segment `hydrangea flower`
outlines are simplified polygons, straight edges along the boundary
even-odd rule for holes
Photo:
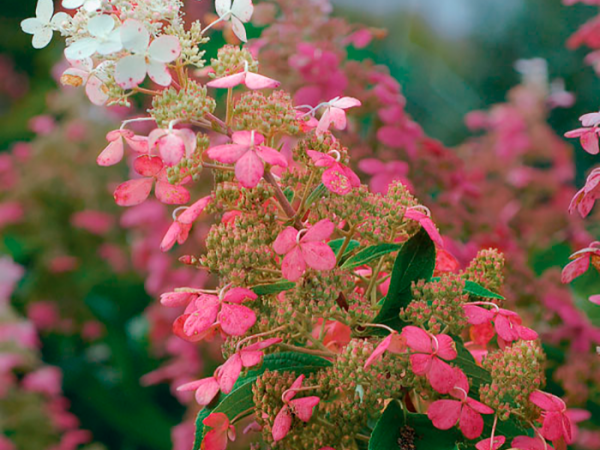
[[[122,89],[132,89],[142,83],[147,75],[158,85],[167,86],[171,84],[172,78],[166,65],[179,58],[181,47],[179,40],[174,36],[163,35],[155,39],[150,43],[150,34],[141,21],[129,18],[120,29],[120,36],[124,48],[132,53],[118,61],[115,68],[115,80]]]
[[[104,61],[94,70],[92,58],[86,58],[81,60],[69,60],[71,67],[64,71],[59,81],[64,85],[78,87],[84,85],[86,94],[89,100],[96,105],[103,105],[110,99],[104,88],[104,83],[107,79],[104,69],[109,66],[112,62]]]
[[[565,133],[565,137],[570,138],[580,138],[581,146],[590,154],[595,155],[600,152],[600,148],[598,142],[598,135],[600,132],[600,128],[597,127],[600,123],[600,112],[592,113],[585,114],[579,118],[583,126],[583,127]]]
[[[554,448],[541,438],[535,437],[535,438],[527,436],[518,436],[513,439],[511,443],[511,447],[520,450],[554,450]]]
[[[171,249],[177,241],[181,246],[187,239],[193,223],[213,199],[212,195],[200,199],[193,204],[188,208],[182,207],[177,209],[185,209],[173,222],[167,231],[160,245],[161,251],[165,252]],[[174,214],[178,211],[176,210]]]
[[[347,125],[347,120],[345,110],[354,107],[361,106],[361,102],[358,99],[350,97],[336,97],[328,102],[318,106],[325,106],[326,109],[321,118],[317,127],[317,134],[322,134],[327,131],[332,123],[336,129],[341,130],[345,129]]]
[[[215,88],[232,88],[241,84],[252,90],[267,89],[274,89],[280,86],[280,82],[262,75],[255,73],[249,71],[248,61],[244,61],[244,70],[241,72],[215,79],[207,83],[207,86]]]
[[[569,212],[572,214],[576,209],[584,219],[587,215],[588,216],[594,206],[596,200],[600,195],[600,168],[595,168],[590,173],[583,188],[578,191],[573,198],[569,206]]]
[[[418,207],[414,207],[408,208],[405,212],[404,217],[418,222],[425,230],[434,243],[438,246],[444,248],[444,243],[442,238],[434,223],[430,217],[430,213],[428,209],[424,207],[420,206]]]
[[[136,153],[148,153],[148,138],[135,135],[132,130],[121,129],[108,132],[105,139],[110,142],[97,158],[97,164],[101,166],[111,166],[121,161],[124,154],[124,145],[125,141]]]
[[[285,255],[282,264],[282,269],[283,277],[291,281],[297,281],[305,271],[307,266],[317,270],[324,271],[334,269],[336,262],[336,257],[331,248],[324,241],[328,240],[333,232],[335,227],[333,223],[327,219],[323,219],[307,230],[299,231],[292,227],[285,228],[278,236],[273,244],[273,248],[276,253],[280,255]]]
[[[531,393],[528,399],[537,406],[542,409],[543,422],[541,432],[543,437],[551,441],[556,441],[562,438],[569,444],[572,440],[572,426],[571,421],[567,413],[567,408],[563,400],[551,394],[543,392],[538,390]]]
[[[368,358],[364,365],[364,369],[365,369],[375,362],[379,360],[386,351],[396,354],[403,353],[406,349],[406,339],[400,335],[394,330],[394,332],[390,333],[387,337],[383,339]]]
[[[38,0],[36,11],[36,17],[26,19],[21,22],[21,28],[25,33],[33,35],[32,44],[34,48],[39,49],[46,47],[50,42],[52,38],[53,31],[57,30],[61,30],[63,23],[70,21],[70,16],[63,12],[54,14],[54,5],[52,0]]]
[[[563,269],[561,277],[561,281],[566,284],[571,282],[576,278],[580,276],[587,271],[590,265],[590,261],[595,266],[600,263],[600,242],[594,240],[589,246],[574,253],[570,256],[571,262],[566,266]]]
[[[82,38],[74,41],[70,46],[65,49],[65,55],[68,60],[81,60],[92,56],[97,53],[101,55],[108,55],[120,51],[123,47],[121,40],[120,30],[115,28],[115,22],[112,16],[108,15],[98,15],[89,20],[87,26],[88,32],[92,37]]]
[[[272,435],[275,443],[285,438],[291,429],[292,421],[294,415],[304,422],[308,422],[312,416],[314,407],[320,402],[320,398],[316,396],[312,396],[296,399],[294,398],[297,392],[301,387],[304,379],[304,375],[300,375],[294,382],[290,388],[283,393],[282,398],[284,405],[275,418],[272,429]]]
[[[212,428],[204,436],[202,444],[202,450],[226,450],[228,441],[234,441],[236,437],[235,428],[231,425],[227,416],[223,413],[212,413],[202,421],[204,426]]]
[[[174,129],[170,127],[167,129],[156,129],[151,132],[148,137],[148,145],[151,152],[157,150],[160,157],[167,166],[173,166],[177,164],[185,157],[190,157],[195,150],[197,145],[196,134],[191,130],[186,128],[180,129]]]
[[[101,5],[101,0],[62,0],[62,6],[67,9],[76,9],[82,6],[86,11],[91,12],[95,11],[99,9]]]
[[[247,42],[247,37],[244,24],[250,21],[254,10],[252,0],[226,0],[216,0],[215,5],[216,11],[220,18],[219,21],[231,21],[234,34],[243,42]]]
[[[497,307],[489,310],[473,304],[465,304],[463,307],[465,314],[468,319],[469,324],[476,325],[480,325],[493,322],[495,330],[499,338],[506,342],[512,342],[520,339],[527,340],[534,340],[538,338],[538,334],[533,330],[521,325],[522,321],[519,315],[512,311]]]
[[[360,180],[356,174],[350,168],[339,163],[340,155],[336,150],[336,158],[323,153],[307,149],[307,153],[314,163],[316,167],[324,167],[328,168],[322,173],[322,182],[330,191],[340,195],[347,195],[353,188],[360,187]]]

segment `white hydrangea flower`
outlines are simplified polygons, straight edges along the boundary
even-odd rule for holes
[[[115,68],[115,80],[122,89],[130,89],[137,86],[145,80],[147,74],[156,83],[162,86],[170,85],[172,78],[166,65],[179,57],[181,50],[180,41],[174,36],[164,35],[154,39],[150,44],[150,34],[141,21],[133,19],[128,19],[121,28],[121,40],[124,48],[133,54],[119,60]]]
[[[95,11],[99,9],[101,5],[101,0],[63,0],[62,3],[63,7],[67,9],[76,9],[83,6],[86,11],[91,12]]]
[[[39,49],[46,47],[52,39],[53,31],[62,29],[63,24],[70,21],[70,16],[62,12],[53,15],[54,11],[53,0],[39,0],[36,9],[36,17],[26,19],[21,22],[21,28],[25,33],[33,35],[32,43],[34,48]]]
[[[103,84],[108,80],[104,70],[111,62],[107,61],[103,62],[95,69],[93,67],[93,62],[91,58],[86,58],[82,60],[69,60],[71,67],[64,72],[61,77],[61,84],[77,87],[84,85],[86,94],[92,103],[98,105],[103,105],[108,101],[109,97]]]
[[[215,5],[216,10],[220,18],[219,21],[226,21],[231,20],[234,33],[242,42],[247,42],[247,37],[244,24],[250,21],[253,13],[254,7],[251,0],[232,0],[220,0],[216,0]]]
[[[77,40],[65,49],[65,56],[70,60],[81,60],[90,57],[96,53],[103,55],[111,54],[120,51],[123,47],[119,29],[115,29],[115,22],[112,16],[106,15],[99,15],[90,19],[87,26],[90,37],[84,38]]]

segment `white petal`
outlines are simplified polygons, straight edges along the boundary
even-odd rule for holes
[[[43,23],[49,23],[52,17],[54,11],[53,0],[38,0],[36,11],[36,17]]]
[[[237,17],[233,16],[231,18],[233,33],[243,42],[247,42],[247,37],[244,25]]]
[[[145,27],[142,22],[134,19],[128,19],[120,29],[121,39],[124,48],[135,53],[145,53],[148,47],[150,36],[149,32]]]
[[[232,11],[233,15],[237,17],[241,21],[245,23],[250,21],[254,10],[254,6],[253,5],[252,0],[234,0]]]
[[[146,74],[146,65],[144,57],[132,55],[133,56],[128,56],[122,59],[116,64],[114,77],[117,84],[123,89],[130,89],[137,86],[144,81]]]
[[[95,76],[91,76],[88,80],[85,89],[86,94],[91,102],[96,105],[103,105],[108,101],[109,97],[104,90],[104,86],[102,82],[99,78]]]
[[[59,13],[55,14],[51,20],[51,23],[55,28],[60,30],[64,29],[64,26],[70,22],[71,18],[69,15],[63,12],[57,12]]]
[[[180,55],[181,49],[179,40],[174,36],[161,36],[152,42],[149,47],[149,54],[152,60],[163,63],[169,63],[175,60]]]
[[[68,61],[71,65],[71,68],[86,71],[88,72],[92,70],[93,66],[93,62],[91,58],[85,58],[83,59],[68,59]]]
[[[153,81],[158,84],[162,86],[167,86],[171,84],[172,78],[165,64],[155,61],[151,61],[148,65],[148,74]]]
[[[67,9],[74,9],[78,8],[83,4],[85,0],[63,0],[62,2],[62,6]]]
[[[100,43],[97,50],[101,55],[106,55],[120,51],[122,48],[122,44],[120,38],[120,34],[119,30],[113,30],[107,39]]]
[[[43,26],[43,24],[36,18],[30,18],[23,20],[21,23],[21,27],[24,32],[30,34],[34,34],[40,30]]]
[[[90,12],[95,11],[99,9],[101,5],[101,1],[99,0],[86,0],[84,4],[84,7],[86,11]]]
[[[48,26],[42,28],[35,33],[33,37],[32,43],[34,48],[39,49],[46,47],[49,43],[51,41],[53,32]]]
[[[83,38],[75,42],[65,49],[65,55],[67,59],[74,60],[79,60],[87,58],[92,56],[97,50],[99,42],[96,38]]]
[[[219,17],[222,17],[230,12],[232,3],[231,0],[216,0],[215,3],[215,7]]]
[[[88,30],[91,35],[97,37],[105,37],[113,30],[115,25],[114,20],[111,16],[107,15],[100,15],[90,19],[88,22]]]

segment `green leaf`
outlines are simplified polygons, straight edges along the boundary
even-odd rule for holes
[[[328,191],[324,184],[320,183],[315,189],[308,197],[305,203],[305,207],[308,208],[314,202],[319,198],[323,197]]]
[[[226,414],[230,420],[254,406],[252,395],[252,386],[258,377],[267,370],[272,371],[293,372],[297,374],[303,374],[307,375],[318,371],[331,365],[330,361],[316,356],[295,352],[284,352],[270,354],[265,356],[262,365],[259,369],[250,371],[246,374],[238,379],[231,393],[227,395],[221,395],[220,400],[216,405],[205,408],[199,412],[196,421],[196,432],[193,450],[199,450],[203,439],[204,429],[203,420],[209,415],[214,412],[220,412]]]
[[[295,193],[294,192],[290,187],[286,187],[283,191],[284,194],[286,198],[290,203],[293,201]]]
[[[351,269],[368,263],[385,255],[399,250],[403,244],[387,243],[373,245],[361,250],[356,254],[351,257],[341,266],[342,268]]]
[[[465,286],[463,292],[480,297],[487,298],[491,298],[495,299],[504,300],[504,297],[487,289],[475,282],[469,280],[465,280]]]
[[[335,254],[338,256],[338,252],[339,252],[345,240],[345,238],[341,238],[339,239],[333,240],[329,242],[328,243],[328,244]],[[359,242],[355,240],[350,240],[350,241],[344,252],[344,256],[345,255],[356,248],[360,246]]]
[[[481,385],[491,383],[492,379],[490,373],[478,365],[474,358],[467,348],[463,344],[462,339],[456,336],[452,336],[453,340],[454,340],[458,356],[452,362],[459,365],[460,367],[470,380],[470,390],[469,395],[478,399],[479,399],[479,390]]]
[[[260,296],[279,293],[280,292],[286,291],[295,287],[295,284],[296,283],[284,280],[276,282],[272,284],[254,286],[251,290],[256,294]]]
[[[411,284],[420,280],[429,280],[433,274],[436,256],[435,245],[425,230],[421,227],[421,230],[406,242],[405,242],[397,256],[393,267],[388,295],[383,301],[381,309],[374,320],[377,323],[385,324],[394,328],[402,328],[402,323],[398,316],[401,308],[406,307],[412,299]]]
[[[401,434],[401,423],[404,421],[403,412],[400,405],[397,400],[392,400],[388,405],[382,415],[377,422],[371,435],[369,442],[368,450],[390,450],[399,448],[398,444],[398,440]]]
[[[434,427],[429,418],[424,414],[407,413],[406,418],[399,426],[402,427],[410,427],[414,432],[414,444],[413,448],[416,450],[453,450],[457,448],[457,443],[463,440],[462,434],[455,428],[448,430],[440,430]],[[390,448],[401,448],[397,446]],[[406,448],[410,448],[407,444]]]

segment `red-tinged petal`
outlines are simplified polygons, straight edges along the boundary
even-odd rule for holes
[[[279,441],[286,437],[289,432],[291,428],[292,420],[292,414],[290,410],[287,405],[284,405],[277,415],[274,421],[272,428],[272,435],[275,442]]]
[[[551,446],[546,443],[540,438],[534,438],[527,436],[518,436],[513,439],[511,443],[511,447],[521,450],[553,450],[552,446]]]
[[[463,371],[459,367],[454,367],[454,384],[453,389],[448,394],[460,400],[465,400],[465,398],[469,392],[469,383],[467,378]]]
[[[114,192],[114,198],[118,206],[132,206],[140,204],[147,199],[151,191],[154,180],[151,178],[141,178],[139,179],[133,179],[119,185]]]
[[[214,377],[211,377],[207,378],[186,383],[177,387],[177,391],[181,391],[185,392],[190,391],[194,391],[205,384],[206,384],[206,381],[211,379]]]
[[[336,129],[341,130],[345,129],[347,126],[347,121],[346,114],[344,110],[336,107],[330,107],[330,119]]]
[[[261,363],[263,356],[263,352],[259,350],[251,350],[243,349],[240,353],[242,364],[246,368],[255,366]]]
[[[491,437],[480,441],[475,446],[477,450],[496,450],[500,448],[506,442],[506,438],[503,436],[494,436],[493,445]]]
[[[590,259],[587,255],[574,260],[564,267],[562,272],[561,279],[562,283],[567,284],[574,280],[576,278],[580,276],[588,270],[590,263]]]
[[[352,108],[353,107],[357,107],[361,106],[361,101],[355,98],[351,97],[343,97],[331,102],[331,105],[337,108],[346,109]]]
[[[253,149],[245,153],[237,162],[235,166],[235,175],[241,185],[246,188],[253,188],[257,186],[264,173],[264,163]]]
[[[538,339],[538,337],[539,337],[537,332],[527,327],[521,326],[517,326],[517,331],[519,335],[520,339],[529,341]]]
[[[465,437],[469,439],[476,439],[480,437],[483,431],[484,424],[482,416],[478,413],[469,407],[470,406],[465,405],[462,409],[459,423],[459,427]]]
[[[336,257],[330,246],[322,242],[306,242],[300,244],[301,253],[304,260],[307,265],[315,270],[324,271],[332,270],[336,264]]]
[[[457,356],[456,346],[454,340],[449,336],[445,334],[440,334],[435,336],[435,340],[436,338],[438,347],[436,354],[443,359],[448,360],[454,360]]]
[[[460,401],[452,400],[437,400],[430,405],[427,412],[428,417],[436,428],[443,430],[447,430],[455,426],[459,419],[462,405]]]
[[[121,161],[123,157],[124,153],[124,149],[123,140],[119,138],[107,144],[107,146],[97,158],[97,164],[101,166],[111,166]]]
[[[191,300],[195,300],[197,296],[196,294],[185,292],[168,292],[161,295],[160,300],[161,304],[166,307],[177,307],[184,306],[190,303]]]
[[[432,340],[429,334],[424,330],[418,327],[412,326],[403,327],[402,334],[406,340],[408,346],[414,351],[424,353],[433,353]]]
[[[249,147],[245,145],[233,144],[227,144],[209,148],[206,153],[208,157],[219,162],[227,164],[232,164],[238,161],[245,153],[249,151]]]
[[[269,147],[261,146],[257,146],[255,151],[262,160],[267,163],[272,165],[276,165],[284,168],[288,166],[287,160],[281,153],[274,149]]]
[[[301,376],[297,377],[290,387],[285,393],[282,397],[284,401],[284,402],[288,402],[293,398],[294,398],[297,392],[297,389],[301,388],[305,377],[304,375],[299,375]]]
[[[536,390],[530,394],[529,399],[530,401],[543,410],[553,412],[559,412],[565,410],[565,405],[563,401],[559,398],[551,394],[542,391]]]
[[[172,185],[166,181],[157,181],[155,192],[155,194],[158,200],[165,204],[176,205],[183,204],[189,202],[190,197],[190,193],[185,187]]]
[[[335,228],[335,225],[331,221],[327,219],[323,219],[314,225],[304,234],[300,240],[301,243],[312,242],[318,242],[328,240]]]
[[[179,163],[185,154],[185,145],[182,138],[172,133],[168,133],[157,141],[160,156],[165,164],[168,166],[173,166]]]
[[[229,426],[229,418],[223,413],[212,413],[201,422],[206,426],[212,428],[212,429],[205,434],[202,444],[202,450],[226,450],[227,445]]]
[[[547,440],[554,441],[559,439],[563,437],[568,440],[566,433],[565,422],[565,418],[569,425],[568,429],[569,431],[569,438],[570,436],[570,422],[568,418],[563,414],[558,412],[550,412],[545,415],[541,431],[541,433]]]
[[[148,139],[147,137],[134,135],[130,137],[124,136],[124,138],[127,143],[134,152],[143,154],[149,152]]]
[[[282,338],[271,338],[263,341],[260,341],[250,345],[244,348],[243,351],[250,351],[263,350],[271,346],[279,343],[282,342]]]
[[[282,265],[282,271],[283,277],[290,281],[297,281],[302,276],[306,269],[306,264],[301,250],[299,246],[297,246],[287,253],[283,260]]]
[[[133,167],[136,172],[141,175],[145,177],[153,177],[157,176],[159,172],[164,168],[164,164],[160,158],[155,156],[144,155],[135,159]]]
[[[231,336],[242,336],[256,323],[256,315],[254,311],[247,307],[240,305],[223,303],[219,317],[219,322],[224,333]]]
[[[239,85],[245,82],[246,75],[245,71],[237,74],[230,75],[220,78],[215,79],[207,83],[207,87],[220,88],[231,88]]]
[[[222,392],[226,394],[230,393],[242,370],[242,360],[239,354],[235,353],[217,370],[216,377]]]
[[[346,195],[352,191],[353,185],[351,181],[347,176],[343,166],[336,164],[335,166],[325,171],[322,176],[322,181],[325,186],[332,192],[339,195]]]
[[[191,336],[186,335],[184,331],[184,325],[188,318],[189,318],[190,314],[183,314],[176,319],[173,324],[172,328],[173,334],[186,341],[191,342],[198,342],[204,339],[208,339],[214,336],[215,330],[214,326],[210,328],[203,333],[197,335]]]
[[[297,244],[296,237],[297,239],[298,231],[293,227],[286,227],[277,237],[273,244],[273,249],[277,254],[282,255],[289,253]]]
[[[253,90],[266,89],[274,89],[280,86],[280,82],[270,78],[255,73],[247,72],[245,82],[246,87]]]
[[[600,148],[598,142],[598,138],[597,134],[593,131],[589,131],[589,132],[582,134],[580,138],[580,142],[583,148],[590,154],[595,155],[600,152]]]
[[[179,235],[181,231],[181,226],[178,221],[174,221],[169,228],[164,236],[160,246],[161,251],[165,252],[170,250],[174,246],[175,242],[177,242]]]
[[[194,311],[190,313],[184,324],[184,331],[186,335],[193,336],[202,333],[212,326],[216,321],[220,306],[220,301],[216,296],[208,295],[202,295],[189,306],[194,308]]]
[[[332,121],[331,117],[330,108],[327,108],[321,117],[317,126],[316,131],[317,135],[320,135],[327,131],[328,131]]]
[[[313,408],[320,402],[320,398],[315,396],[311,396],[307,397],[294,399],[289,402],[290,407],[295,415],[301,420],[305,422],[308,422],[312,416],[313,412]]]
[[[490,407],[478,401],[471,398],[467,398],[466,402],[469,407],[475,411],[480,414],[493,414],[494,410]]]
[[[490,322],[495,316],[495,311],[490,310],[474,305],[466,304],[462,306],[469,323],[473,325],[479,325]]]
[[[212,200],[212,196],[208,196],[200,199],[194,203],[182,213],[178,217],[177,221],[183,224],[192,224],[199,216],[210,203]]]
[[[506,316],[502,314],[498,314],[494,320],[494,324],[496,332],[500,338],[507,342],[512,342],[519,339],[519,335],[518,331],[517,326],[512,323]]]
[[[589,132],[589,128],[577,128],[579,129],[572,130],[565,133],[564,136],[568,138],[578,138],[585,134]]]
[[[427,378],[430,384],[435,391],[442,394],[447,394],[455,387],[455,373],[454,368],[437,357],[433,357],[431,361],[431,366],[427,374]]]
[[[223,301],[230,303],[234,303],[239,304],[247,300],[254,300],[258,298],[257,294],[250,290],[246,288],[237,287],[228,290],[224,296]]]
[[[232,133],[232,139],[235,144],[242,145],[249,147],[262,145],[264,143],[265,139],[263,135],[254,131],[240,131]]]
[[[428,373],[431,367],[433,357],[428,354],[412,354],[409,358],[411,363],[411,367],[413,371],[416,375],[424,375]]]
[[[368,368],[372,364],[376,361],[378,361],[390,345],[392,338],[393,334],[391,334],[382,340],[367,359],[364,365],[364,369]]]
[[[335,159],[329,155],[316,151],[310,150],[306,150],[308,155],[314,163],[316,167],[330,167],[336,163]]]
[[[203,379],[204,383],[198,387],[195,394],[195,398],[198,404],[202,406],[205,406],[211,403],[218,393],[219,391],[219,385],[217,381],[214,377]]]

